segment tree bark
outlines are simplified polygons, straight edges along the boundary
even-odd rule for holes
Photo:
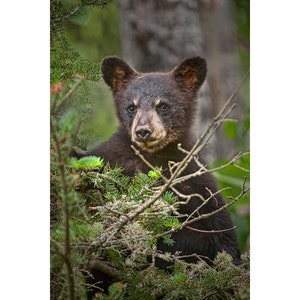
[[[239,73],[239,62],[237,58],[236,51],[238,43],[237,41],[233,10],[234,8],[234,2],[230,0],[201,0],[199,14],[204,34],[205,48],[206,58],[208,62],[208,72],[207,79],[209,87],[211,103],[211,117],[215,117],[226,101],[239,84],[241,80]],[[235,139],[229,140],[225,135],[223,128],[217,132],[213,143],[214,155],[217,158],[228,158],[237,152]],[[235,101],[238,104],[231,117],[240,120],[244,110],[243,104],[238,97]]]

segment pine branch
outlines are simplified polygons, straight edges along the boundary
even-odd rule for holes
[[[65,159],[61,149],[60,142],[58,138],[55,130],[55,126],[53,124],[53,118],[51,115],[50,122],[51,135],[54,142],[55,151],[57,155],[59,165],[60,175],[60,179],[62,191],[61,195],[63,208],[64,237],[64,247],[63,256],[65,263],[67,272],[68,300],[75,300],[75,292],[74,275],[72,266],[70,258],[71,254],[70,231],[70,214],[68,202],[68,186],[66,178]]]
[[[58,181],[60,186],[58,192],[59,197],[62,208],[63,234],[62,251],[56,252],[58,254],[63,258],[66,270],[65,281],[67,290],[68,300],[72,300],[76,298],[75,288],[75,272],[73,260],[74,248],[77,244],[73,246],[71,242],[71,221],[73,205],[73,201],[70,201],[72,196],[73,187],[68,180],[68,172],[66,163],[78,132],[82,121],[79,121],[76,129],[75,136],[70,138],[67,136],[68,132],[62,134],[62,136],[59,136],[59,129],[56,123],[57,119],[57,113],[59,109],[71,96],[82,82],[83,78],[81,77],[62,98],[57,93],[53,100],[50,111],[50,126],[51,138],[53,142],[52,144],[54,148],[54,154],[56,158],[56,163],[58,167],[59,180]]]
[[[113,1],[111,0],[93,0],[81,1],[76,5],[70,8],[66,8],[59,7],[59,9],[55,10],[55,2],[58,2],[54,0],[52,0],[51,3],[52,13],[51,17],[51,21],[55,23],[60,23],[64,21],[77,14],[83,7],[90,6],[103,6],[108,4]]]

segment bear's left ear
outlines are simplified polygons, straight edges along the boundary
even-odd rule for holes
[[[193,57],[185,60],[181,62],[181,64],[175,68],[172,72],[173,75],[176,82],[181,86],[189,89],[196,90],[201,86],[205,79],[207,70],[206,67],[206,60],[200,57]]]
[[[116,56],[108,56],[103,59],[102,64],[101,70],[102,72],[103,78],[107,85],[111,88],[113,92],[119,91],[122,87],[123,88],[126,83],[138,74],[135,70],[128,65],[125,61],[120,58]]]

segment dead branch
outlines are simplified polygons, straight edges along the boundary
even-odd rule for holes
[[[160,238],[166,235],[176,232],[189,225],[202,219],[205,219],[210,217],[216,214],[232,205],[242,197],[249,191],[249,189],[246,185],[246,176],[244,179],[240,194],[236,197],[227,197],[232,200],[219,208],[209,213],[203,214],[190,220],[189,219],[189,218],[185,221],[179,227],[173,228],[167,231],[156,236],[156,238]],[[208,200],[212,198],[212,196],[216,194],[215,192],[211,197],[208,198]],[[189,216],[191,216],[196,212],[194,212]],[[212,230],[213,233],[216,230]],[[226,230],[230,230],[232,229],[228,229]]]
[[[91,259],[88,264],[88,269],[93,270],[98,270],[104,273],[117,279],[120,278],[120,274],[121,272],[115,268],[111,266],[105,261],[98,259]]]
[[[236,226],[231,227],[231,228],[220,230],[202,230],[191,227],[190,226],[186,226],[188,229],[199,232],[204,233],[220,233],[230,231],[236,229]]]
[[[244,153],[239,153],[233,157],[230,161],[225,164],[222,165],[211,169],[209,171],[195,156],[194,158],[196,161],[200,169],[193,173],[174,179],[174,180],[171,186],[181,183],[194,177],[199,176],[206,173],[211,173],[225,168],[230,165],[232,165],[236,162],[242,157],[249,154],[248,153],[248,152]]]

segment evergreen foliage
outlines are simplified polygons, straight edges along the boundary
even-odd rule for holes
[[[173,192],[162,190],[162,182],[159,169],[155,169],[147,174],[137,174],[133,179],[123,175],[120,168],[112,168],[98,157],[85,157],[79,160],[70,156],[78,129],[79,118],[76,112],[63,111],[62,101],[67,101],[65,97],[70,95],[69,91],[77,87],[82,81],[75,80],[66,93],[60,92],[52,97],[51,118],[51,197],[52,206],[51,213],[51,299],[85,299],[86,295],[85,277],[91,262],[99,264],[101,269],[104,262],[100,259],[105,257],[117,282],[110,286],[108,294],[99,293],[98,299],[155,299],[159,298],[168,299],[245,299],[249,296],[249,257],[245,254],[244,265],[237,267],[231,263],[231,257],[224,253],[220,253],[211,266],[201,260],[196,264],[189,264],[180,260],[180,255],[162,254],[156,252],[156,238],[163,236],[165,243],[173,244],[173,240],[165,232],[178,228],[182,225],[177,217],[171,213],[176,206],[176,197]],[[147,257],[156,256],[174,263],[174,270],[170,272],[159,270],[147,262]],[[154,199],[153,205],[145,206],[148,201]]]
[[[100,78],[99,73],[100,63],[92,63],[82,57],[70,44],[66,37],[65,31],[63,27],[64,22],[70,19],[76,20],[76,17],[81,16],[85,16],[87,17],[90,12],[91,7],[96,6],[102,7],[113,1],[106,0],[76,0],[72,1],[64,0],[51,0],[50,5],[50,48],[51,52],[50,73],[50,77],[51,83],[54,83],[66,80],[72,78],[76,74],[81,74],[86,78],[92,80],[99,80]]]

